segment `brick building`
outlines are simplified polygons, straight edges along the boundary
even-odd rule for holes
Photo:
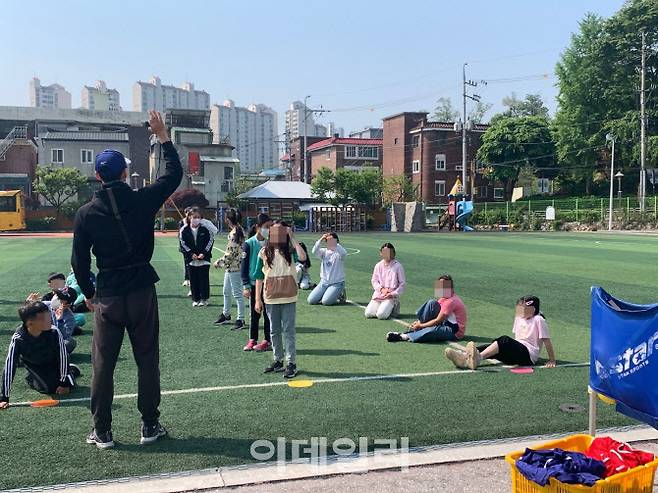
[[[308,146],[308,158],[311,163],[311,177],[315,176],[321,167],[326,167],[335,172],[339,169],[346,169],[356,171],[368,169],[380,170],[382,162],[382,139],[342,138],[335,136],[315,143]]]
[[[457,180],[462,178],[462,138],[461,131],[455,131],[454,122],[437,122],[427,121],[427,112],[404,112],[383,119],[384,126],[383,147],[384,151],[382,171],[384,177],[404,174],[417,186],[421,200],[430,205],[447,203],[447,196]],[[475,156],[481,143],[481,137],[489,126],[477,123],[468,133],[467,142],[467,193],[471,192],[470,182],[475,179],[474,200],[485,201],[501,198],[499,187],[475,172]]]
[[[37,162],[37,147],[30,137],[30,134],[27,126],[15,126],[0,142],[0,190],[10,190],[21,189],[26,196],[31,195],[32,183],[35,177]]]
[[[289,153],[282,156],[281,160],[282,166],[289,170],[289,179],[292,181],[303,181],[310,184],[310,170],[311,164],[310,157],[307,156],[307,167],[309,171],[308,173],[305,172],[303,164],[303,151],[304,137],[296,137],[290,143]],[[327,137],[307,136],[307,146],[309,147],[316,143],[327,139]]]

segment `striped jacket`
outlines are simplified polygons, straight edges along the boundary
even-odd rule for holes
[[[68,357],[62,335],[58,329],[54,327],[41,333],[38,337],[31,336],[26,328],[22,326],[17,329],[12,338],[5,363],[0,390],[0,402],[8,402],[12,383],[20,360],[26,366],[37,368],[48,368],[59,373],[60,387],[72,387],[73,383],[68,376]]]

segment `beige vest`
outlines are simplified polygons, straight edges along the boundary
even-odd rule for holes
[[[263,248],[259,254],[263,262],[264,284],[263,290],[264,300],[266,304],[284,304],[297,302],[298,296],[298,288],[296,278],[296,271],[294,262],[288,265],[283,255],[280,254],[279,250],[275,250],[272,266],[268,265]]]

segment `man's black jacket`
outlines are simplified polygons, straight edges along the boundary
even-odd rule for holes
[[[75,216],[73,247],[71,263],[80,287],[86,298],[123,295],[149,286],[158,281],[159,277],[150,263],[154,248],[154,223],[157,212],[170,195],[176,190],[182,180],[183,172],[178,153],[170,141],[162,144],[166,168],[165,172],[155,183],[134,192],[125,182],[110,182],[97,191],[91,201],[80,208]],[[107,190],[112,189],[129,242],[124,234],[113,212]],[[96,258],[96,263],[99,271],[96,291],[90,280],[91,257],[90,248]]]

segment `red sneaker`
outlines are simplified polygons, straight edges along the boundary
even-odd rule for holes
[[[262,342],[256,345],[253,349],[258,352],[271,351],[272,351],[272,349],[271,345],[267,340],[263,340]]]
[[[253,339],[250,339],[247,344],[243,349],[245,351],[253,351],[257,344],[257,341]]]

